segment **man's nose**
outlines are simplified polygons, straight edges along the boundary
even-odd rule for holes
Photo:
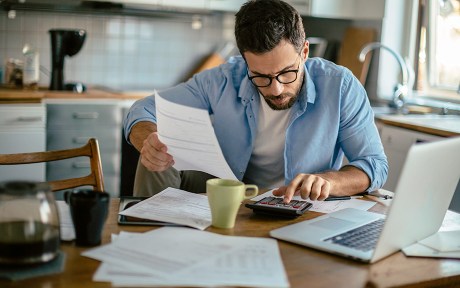
[[[266,87],[269,89],[269,93],[272,95],[278,95],[282,94],[284,87],[284,85],[276,80],[277,79],[273,79],[273,80],[270,86]]]

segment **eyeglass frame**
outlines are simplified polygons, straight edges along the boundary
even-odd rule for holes
[[[269,87],[272,83],[274,78],[275,79],[281,84],[288,84],[292,83],[296,81],[298,77],[298,73],[300,70],[300,65],[301,61],[300,60],[297,69],[295,69],[283,71],[274,76],[264,75],[262,74],[253,76],[249,76],[249,67],[247,67],[247,74],[248,78],[255,87],[262,88]],[[281,82],[278,78],[279,76],[291,72],[295,72],[295,79],[289,82]],[[261,86],[257,85],[253,80],[255,78],[259,78],[257,77],[262,78],[269,79],[269,83],[267,85]],[[299,59],[301,59],[301,54],[299,54]]]

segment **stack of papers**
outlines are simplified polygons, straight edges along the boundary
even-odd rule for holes
[[[103,262],[93,277],[93,281],[111,282],[113,286],[188,286],[201,287],[224,286],[269,287],[289,287],[289,285],[276,240],[267,238],[226,236],[184,227],[164,227],[145,233],[121,233],[116,240],[109,244],[86,251],[82,255]]]

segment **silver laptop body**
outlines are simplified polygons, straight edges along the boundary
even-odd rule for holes
[[[373,263],[417,241],[425,238],[438,231],[451,201],[460,177],[460,137],[433,142],[413,145],[408,153],[395,191],[395,195],[389,208],[384,225],[374,248],[368,251],[364,251],[334,243],[330,239],[334,236],[385,217],[380,214],[349,208],[328,214],[319,217],[283,227],[270,231],[270,236],[282,240],[329,252],[361,261]]]

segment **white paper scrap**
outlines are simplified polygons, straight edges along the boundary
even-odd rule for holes
[[[56,200],[58,210],[59,218],[60,230],[60,234],[61,240],[66,241],[71,241],[75,239],[75,232],[73,222],[71,216],[70,209],[68,205],[65,201],[59,200],[57,202]]]
[[[452,231],[440,231],[426,238],[419,241],[419,243],[437,250],[441,252],[451,252],[456,251],[460,252],[460,230]]]

